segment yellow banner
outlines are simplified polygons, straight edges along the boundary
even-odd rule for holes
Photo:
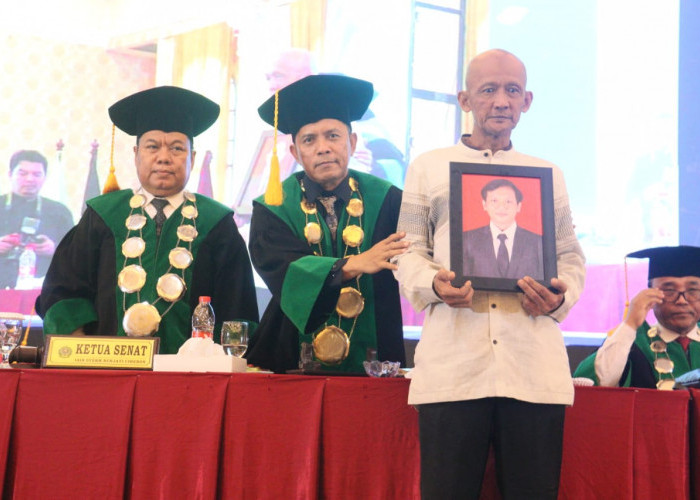
[[[151,337],[141,338],[132,337],[78,336],[48,335],[46,339],[46,345],[42,366],[52,368],[93,368],[153,370],[153,356],[158,352],[159,339]]]

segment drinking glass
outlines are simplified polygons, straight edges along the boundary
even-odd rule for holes
[[[248,322],[242,321],[225,321],[222,326],[221,335],[221,344],[223,347],[226,354],[241,357],[245,354],[248,344]]]
[[[4,318],[0,318],[0,345],[2,357],[2,366],[9,366],[9,354],[19,342],[22,332],[22,327],[23,323],[21,319]]]

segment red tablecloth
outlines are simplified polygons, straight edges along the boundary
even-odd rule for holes
[[[0,480],[4,485],[7,462],[7,458],[9,446],[9,442],[12,429],[12,424],[16,395],[20,373],[19,371],[6,371],[0,378]]]
[[[642,500],[647,498],[686,499],[689,494],[689,473],[688,452],[689,438],[688,415],[689,393],[685,391],[668,392],[642,389],[615,389],[579,387],[576,391],[574,406],[567,409],[565,424],[564,451],[559,497],[572,500],[605,498]]]
[[[564,452],[560,485],[560,497],[566,499],[599,498],[632,499],[634,490],[633,475],[634,465],[633,461],[635,406],[636,393],[634,391],[611,389],[606,390],[579,388],[576,392],[574,406],[567,409],[565,424]],[[591,477],[591,469],[596,471],[595,477]]]
[[[318,498],[321,452],[321,421],[323,416],[322,401],[326,379],[318,377],[254,375],[249,373],[232,376],[227,393],[223,433],[222,465],[220,478],[221,492],[220,498],[245,499]]]
[[[658,398],[658,390],[639,390],[636,394],[634,432],[635,437],[633,454],[634,460],[634,500],[657,499],[690,499],[689,478],[690,473],[689,462],[689,423],[688,412],[690,395],[688,391],[674,391],[665,396],[661,402]]]
[[[416,411],[406,404],[408,381],[401,379],[283,376],[256,374],[184,374],[139,372],[0,369],[0,453],[4,498],[50,498],[149,499],[159,498],[310,499],[419,499],[419,453]],[[623,389],[577,388],[575,406],[567,409],[560,499],[689,498],[690,455],[700,451],[698,431],[690,443],[688,406],[690,393]],[[482,498],[499,498],[493,481],[487,481]],[[698,398],[692,402],[695,428],[700,430]]]
[[[214,498],[217,490],[219,447],[225,398],[229,381],[228,377],[209,374],[195,377],[184,374],[170,374],[167,378],[151,373],[138,376],[136,383],[131,420],[128,475],[127,480],[128,498],[179,498],[184,490],[191,492],[190,498]]]
[[[692,397],[691,410],[691,461],[691,484],[695,499],[700,499],[700,390],[691,388],[690,392]]]
[[[123,498],[134,389],[137,378],[127,372],[44,372],[36,370],[20,373],[11,436],[4,498],[41,498],[48,495],[54,498]]]
[[[419,498],[419,473],[420,469],[417,412],[407,405],[407,381],[402,379],[357,379],[336,377],[327,381],[324,395],[322,428],[323,442],[322,497],[330,499],[358,499],[375,500]]]

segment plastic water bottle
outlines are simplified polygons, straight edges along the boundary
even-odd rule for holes
[[[194,310],[192,318],[192,337],[207,338],[213,338],[213,334],[215,322],[215,316],[214,311],[211,305],[211,298],[207,296],[199,296],[199,303]]]
[[[34,288],[34,279],[36,271],[36,256],[33,245],[26,245],[19,258],[19,267],[18,276],[16,284],[16,289],[23,290]]]

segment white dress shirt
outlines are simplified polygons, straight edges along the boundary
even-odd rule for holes
[[[629,356],[630,350],[636,338],[637,330],[636,330],[623,321],[615,330],[612,335],[608,336],[601,347],[597,351],[594,364],[596,375],[601,386],[614,387],[618,386]],[[660,324],[657,324],[660,338],[667,344],[676,340],[680,335],[667,329]],[[686,335],[692,340],[700,342],[700,334],[697,328]]]
[[[178,208],[184,203],[184,191],[180,191],[180,192],[165,198],[164,199],[168,200],[169,204],[165,206],[163,210],[167,220],[174,212]],[[140,187],[134,192],[143,195],[146,199],[146,203],[144,207],[145,212],[153,219],[157,211],[155,207],[150,202],[156,197],[142,187]]]

